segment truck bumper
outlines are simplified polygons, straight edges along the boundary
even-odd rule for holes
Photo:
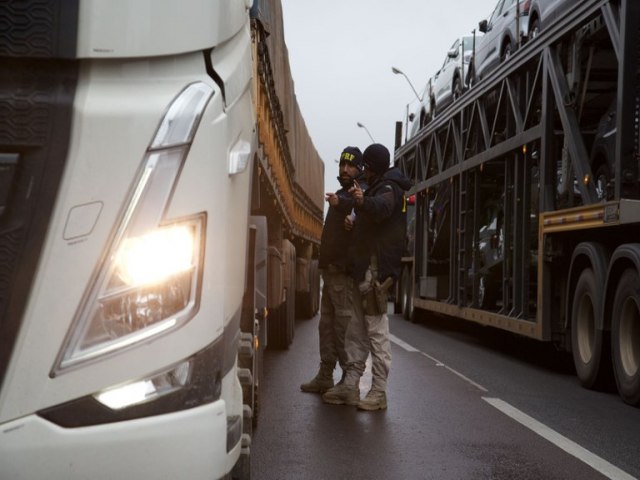
[[[229,425],[224,401],[220,400],[203,406],[174,413],[115,423],[79,428],[62,428],[34,414],[0,425],[0,478],[16,480],[56,480],[133,478],[138,479],[213,479],[223,477],[234,465],[240,453],[240,441],[227,452],[227,432],[234,425]]]

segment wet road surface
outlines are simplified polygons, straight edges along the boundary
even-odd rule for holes
[[[580,387],[564,357],[557,361],[547,348],[495,331],[440,323],[412,324],[393,314],[390,318],[393,359],[387,395],[389,406],[386,411],[370,412],[359,411],[354,407],[323,404],[319,395],[300,392],[299,385],[315,375],[318,366],[317,319],[297,322],[294,343],[288,351],[267,351],[265,357],[265,385],[262,392],[260,419],[252,441],[252,478],[259,480],[296,479],[609,479],[630,480],[640,472],[640,412],[620,402],[615,394],[586,391]],[[361,395],[366,394],[370,385],[370,375],[368,370],[361,382]],[[533,348],[534,362],[526,357],[528,348]],[[614,448],[598,448],[599,443],[612,444]],[[334,374],[336,382],[341,374],[338,368]],[[542,355],[548,355],[551,359],[536,360]],[[597,417],[590,421],[585,415]]]

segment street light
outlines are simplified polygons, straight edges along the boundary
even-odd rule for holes
[[[415,95],[419,102],[423,102],[421,97],[417,92],[412,83],[404,72],[397,68],[392,66],[391,68],[393,73],[403,75],[405,79],[406,79]]]
[[[357,122],[357,126],[364,129],[368,135],[372,142],[372,143],[376,143],[369,131],[365,125],[359,122]]]

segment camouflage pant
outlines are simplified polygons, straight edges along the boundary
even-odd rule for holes
[[[387,380],[391,363],[391,351],[389,335],[389,322],[387,314],[369,315],[364,312],[361,289],[357,284],[353,289],[354,320],[349,326],[345,340],[345,347],[348,357],[349,376],[354,375],[359,379],[365,370],[365,362],[370,352],[372,357],[372,390],[386,391]],[[369,270],[367,277],[372,283],[377,280],[376,272]]]
[[[321,363],[332,368],[339,362],[343,370],[346,370],[347,358],[345,351],[345,333],[353,315],[352,301],[353,279],[345,273],[339,272],[322,271],[323,283],[321,306],[321,311],[319,325],[319,347]]]

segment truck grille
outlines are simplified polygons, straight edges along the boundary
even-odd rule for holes
[[[78,73],[77,61],[73,60],[76,50],[78,6],[77,0],[34,0],[27,2],[4,2],[0,12],[0,131],[0,386],[6,372],[43,245],[65,164],[70,136],[72,109]]]

